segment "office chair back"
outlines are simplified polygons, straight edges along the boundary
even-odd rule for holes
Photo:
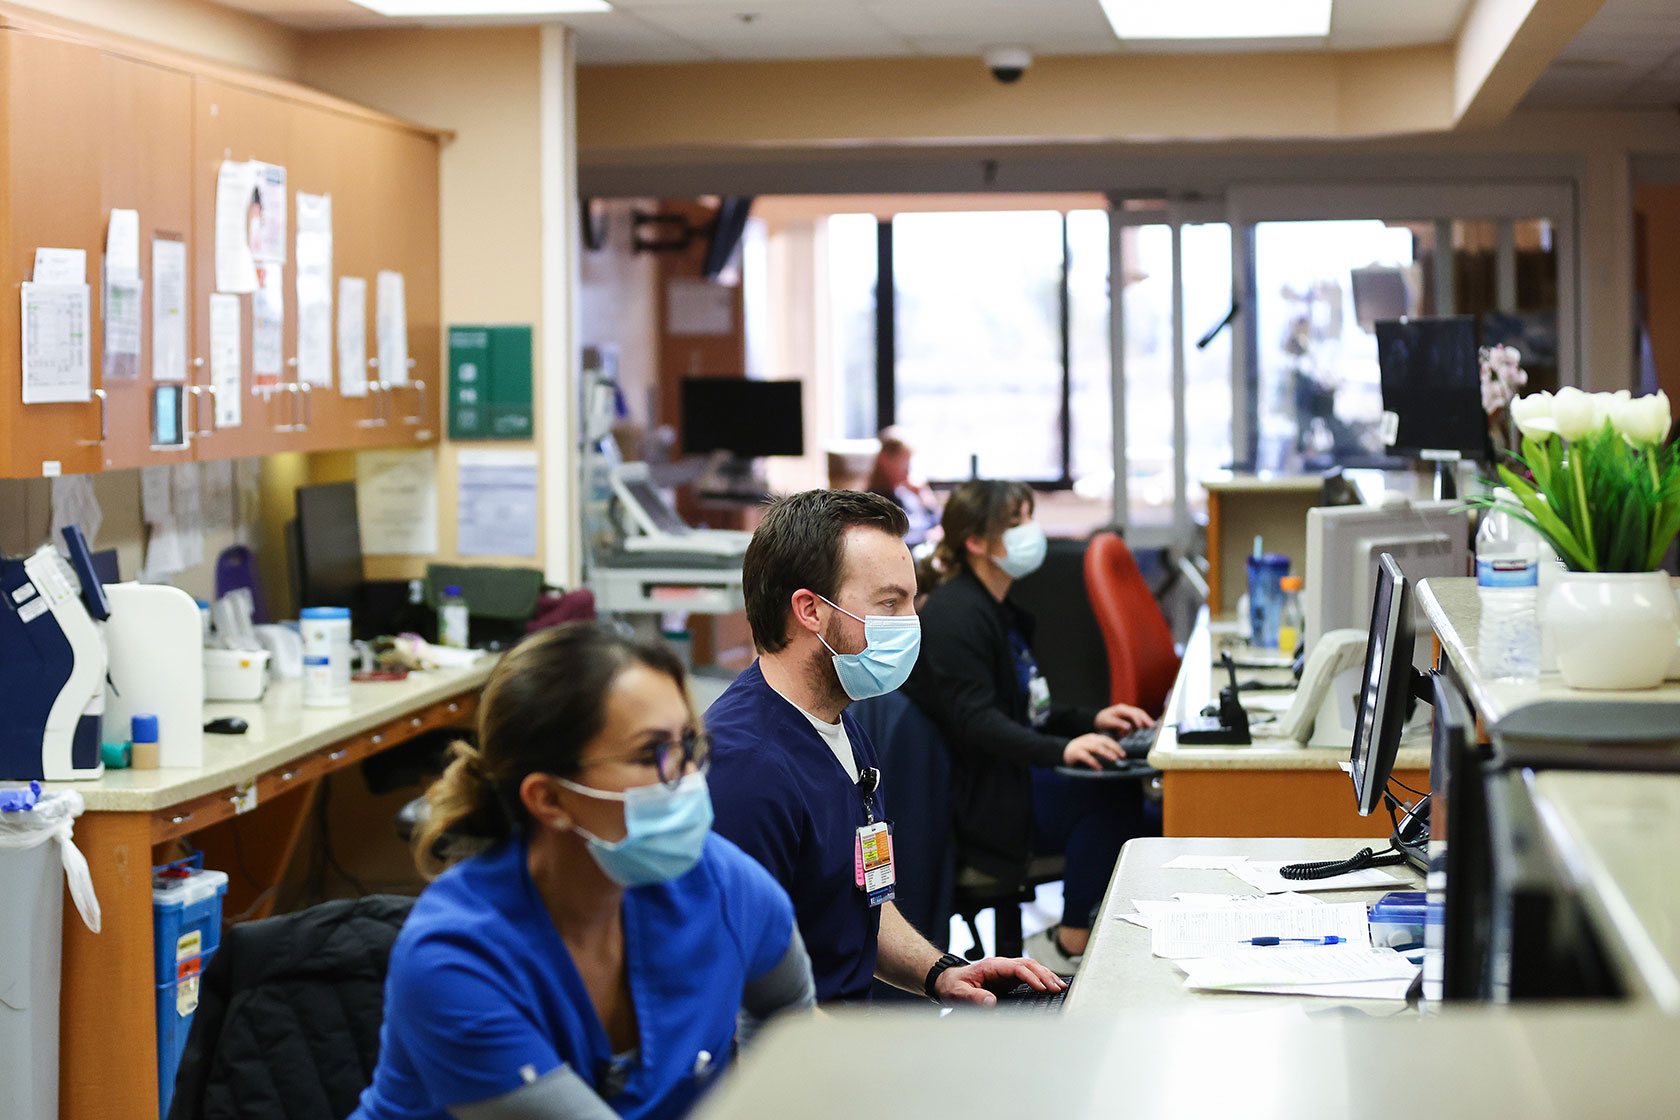
[[[1110,703],[1128,703],[1159,717],[1180,666],[1170,627],[1129,549],[1118,534],[1104,531],[1093,535],[1085,552],[1085,583],[1094,613],[1102,631],[1110,670]]]

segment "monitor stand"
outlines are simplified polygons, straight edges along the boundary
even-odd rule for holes
[[[760,459],[731,456],[718,465],[708,477],[702,480],[701,495],[710,498],[738,499],[752,502],[762,501],[767,495],[768,485],[763,472]]]
[[[1458,496],[1456,473],[1458,464],[1463,457],[1459,451],[1431,450],[1420,450],[1419,457],[1425,461],[1434,463],[1434,496],[1436,500],[1456,500]]]

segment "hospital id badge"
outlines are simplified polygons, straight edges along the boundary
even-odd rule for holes
[[[876,822],[857,828],[855,847],[855,879],[857,887],[865,892],[871,907],[877,906],[895,897],[895,873],[889,824],[882,822]]]
[[[1030,725],[1035,728],[1042,727],[1048,719],[1051,701],[1048,684],[1043,676],[1035,674],[1029,681],[1028,690],[1028,712]]]

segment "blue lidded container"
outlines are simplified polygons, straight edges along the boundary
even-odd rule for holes
[[[1290,558],[1285,554],[1265,553],[1247,558],[1247,574],[1250,617],[1250,644],[1257,649],[1276,649],[1279,644],[1279,636],[1285,597],[1281,587],[1282,578],[1289,574]]]

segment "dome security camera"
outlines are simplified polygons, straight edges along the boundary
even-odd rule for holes
[[[1032,55],[1027,49],[1014,47],[998,47],[989,49],[983,55],[985,64],[990,70],[995,79],[1002,84],[1011,84],[1019,80],[1025,71],[1032,64]]]

